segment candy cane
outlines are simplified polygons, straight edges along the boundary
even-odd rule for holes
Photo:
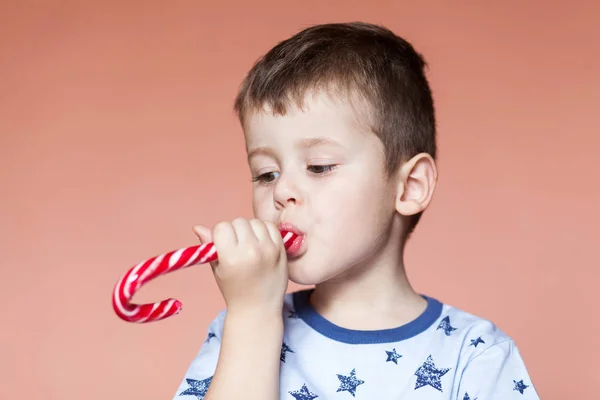
[[[161,275],[180,269],[217,260],[218,256],[213,242],[184,248],[155,256],[134,266],[121,278],[115,286],[113,294],[113,309],[120,318],[128,322],[141,323],[161,320],[179,313],[183,304],[179,300],[171,298],[158,302],[138,305],[130,302],[137,290],[145,283]],[[286,249],[292,244],[297,235],[287,231],[280,231]]]

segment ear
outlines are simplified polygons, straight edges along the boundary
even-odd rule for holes
[[[437,183],[438,175],[436,164],[431,155],[424,153],[420,153],[401,165],[397,174],[397,191],[395,203],[395,208],[401,215],[408,216],[414,215],[424,211],[429,205],[432,199]]]

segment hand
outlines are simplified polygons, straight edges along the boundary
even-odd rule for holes
[[[287,256],[280,231],[273,223],[252,219],[237,218],[231,222],[221,222],[215,225],[212,232],[204,226],[195,226],[194,230],[201,243],[213,242],[218,254],[218,260],[211,263],[213,273],[227,305],[228,312],[240,310],[244,313],[253,312],[267,312],[271,311],[281,313],[288,282]]]

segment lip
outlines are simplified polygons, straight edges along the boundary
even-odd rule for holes
[[[292,232],[298,236],[302,236],[305,234],[294,225],[290,223],[286,222],[283,222],[279,223],[278,227],[280,230]]]
[[[303,232],[294,225],[290,223],[283,223],[283,222],[278,225],[279,230],[291,232],[297,235],[297,236],[291,244],[286,251],[288,258],[292,258],[299,257],[305,250],[305,246],[304,246],[306,234]]]

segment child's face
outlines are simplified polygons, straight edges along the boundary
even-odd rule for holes
[[[254,178],[261,177],[253,183],[253,207],[256,218],[277,223],[290,223],[305,234],[303,243],[299,250],[289,257],[290,279],[296,283],[313,285],[338,276],[357,264],[368,263],[388,241],[395,214],[395,184],[385,175],[383,145],[379,139],[360,125],[352,106],[325,96],[319,96],[307,99],[305,112],[295,108],[289,109],[286,116],[275,116],[270,113],[252,114],[247,120],[245,135],[251,173]]]

